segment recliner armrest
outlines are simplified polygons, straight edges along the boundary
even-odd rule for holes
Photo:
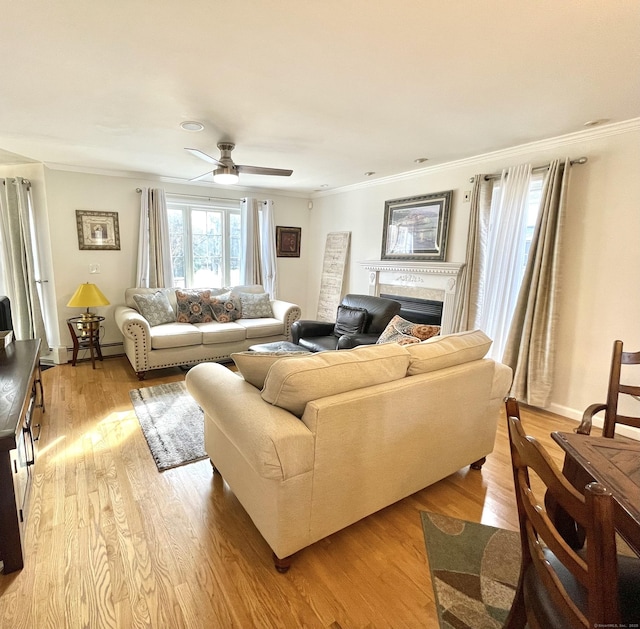
[[[291,325],[292,341],[297,344],[300,338],[323,336],[327,336],[333,334],[335,323],[310,320],[299,320]]]
[[[337,349],[351,349],[358,346],[376,344],[376,343],[380,336],[379,334],[344,334],[338,340]]]

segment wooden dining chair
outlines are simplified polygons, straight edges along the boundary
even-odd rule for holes
[[[617,423],[640,428],[640,416],[629,416],[618,413],[618,408],[621,395],[631,396],[640,401],[640,385],[621,384],[621,373],[623,365],[640,365],[640,351],[634,352],[624,352],[622,340],[615,340],[613,348],[606,404],[592,404],[584,412],[581,424],[575,431],[581,434],[590,434],[593,418],[598,413],[604,411],[604,421],[602,435],[613,439]]]
[[[518,402],[510,397],[506,403],[512,463],[521,537],[522,559],[519,581],[513,605],[505,625],[507,629],[521,629],[527,624],[531,629],[584,628],[598,626],[622,626],[640,612],[640,560],[632,557],[617,557],[614,524],[614,501],[608,489],[597,483],[587,484],[584,496],[572,486],[560,472],[543,447],[532,437],[526,435],[521,423]],[[552,494],[554,498],[586,531],[587,541],[586,552],[571,549],[556,528],[545,509],[543,496],[545,491]]]

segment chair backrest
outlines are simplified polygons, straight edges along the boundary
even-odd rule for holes
[[[617,560],[613,515],[614,503],[610,492],[597,482],[586,486],[584,496],[573,487],[561,473],[545,450],[533,437],[527,436],[522,426],[517,401],[510,397],[506,402],[512,463],[522,545],[522,563],[520,581],[511,615],[516,617],[518,604],[525,607],[527,618],[533,618],[532,626],[590,627],[598,623],[619,623]],[[558,531],[544,508],[544,495],[545,490],[578,523],[585,528],[587,540],[586,556],[570,548]]]
[[[640,385],[621,384],[622,365],[640,365],[640,352],[624,352],[622,340],[615,340],[613,348],[612,358],[603,429],[603,437],[614,437],[616,423],[627,425],[640,428],[640,416],[631,416],[620,414],[618,410],[621,394],[640,398]],[[640,367],[637,374],[640,378]]]
[[[394,300],[370,295],[352,294],[346,294],[342,300],[342,304],[354,308],[364,308],[367,312],[367,318],[363,332],[369,334],[381,334],[384,330],[391,319],[400,312],[401,304]]]

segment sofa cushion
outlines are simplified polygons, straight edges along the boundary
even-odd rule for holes
[[[244,341],[246,338],[246,329],[234,322],[222,323],[215,321],[213,322],[194,324],[197,329],[202,333],[202,343],[205,345],[230,342]]]
[[[237,320],[237,324],[245,329],[246,337],[248,339],[264,338],[273,336],[284,335],[284,322],[278,319],[272,318],[248,319],[242,318]]]
[[[234,295],[229,291],[222,294],[216,295],[211,298],[210,305],[215,320],[221,323],[226,323],[235,321],[242,316],[242,308],[241,303],[237,296]]]
[[[359,334],[363,332],[366,322],[367,313],[366,309],[341,305],[338,307],[334,333],[337,337],[346,334]]]
[[[210,289],[176,289],[177,311],[176,321],[180,323],[196,323],[209,322],[214,320],[211,304],[212,295]]]
[[[421,343],[409,345],[406,348],[410,356],[410,363],[407,375],[417,375],[484,358],[493,341],[481,330],[474,330],[434,337]]]
[[[395,344],[363,346],[351,350],[329,351],[308,355],[288,357],[284,360],[276,361],[270,368],[265,381],[262,396],[265,401],[285,409],[299,417],[303,414],[307,402],[343,392],[393,381],[405,377],[409,362],[409,354],[405,348]]]
[[[397,343],[402,345],[415,344],[428,339],[440,333],[440,326],[426,325],[413,323],[397,315],[390,321],[380,336],[377,342],[378,344],[391,343]]]
[[[273,318],[273,312],[269,295],[266,293],[240,293],[239,295],[242,311],[242,317],[247,319],[266,318]]]
[[[232,353],[231,357],[245,381],[259,389],[263,388],[266,377],[269,370],[274,363],[284,357],[296,356],[300,356],[300,352],[289,352],[285,351],[279,352],[267,352],[247,351],[245,352]]]
[[[176,322],[161,325],[151,328],[151,343],[152,349],[159,349],[184,347],[202,344],[202,335],[196,326],[188,323],[181,323]]]
[[[148,294],[133,294],[133,299],[136,304],[141,315],[148,321],[150,326],[155,326],[176,321],[176,315],[165,293],[157,290],[156,292]]]

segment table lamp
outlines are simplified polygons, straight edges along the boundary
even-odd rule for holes
[[[77,307],[86,308],[86,310],[82,315],[82,320],[91,320],[95,315],[88,310],[91,307],[111,305],[108,300],[95,284],[89,283],[83,283],[78,288],[68,302],[67,307]]]

